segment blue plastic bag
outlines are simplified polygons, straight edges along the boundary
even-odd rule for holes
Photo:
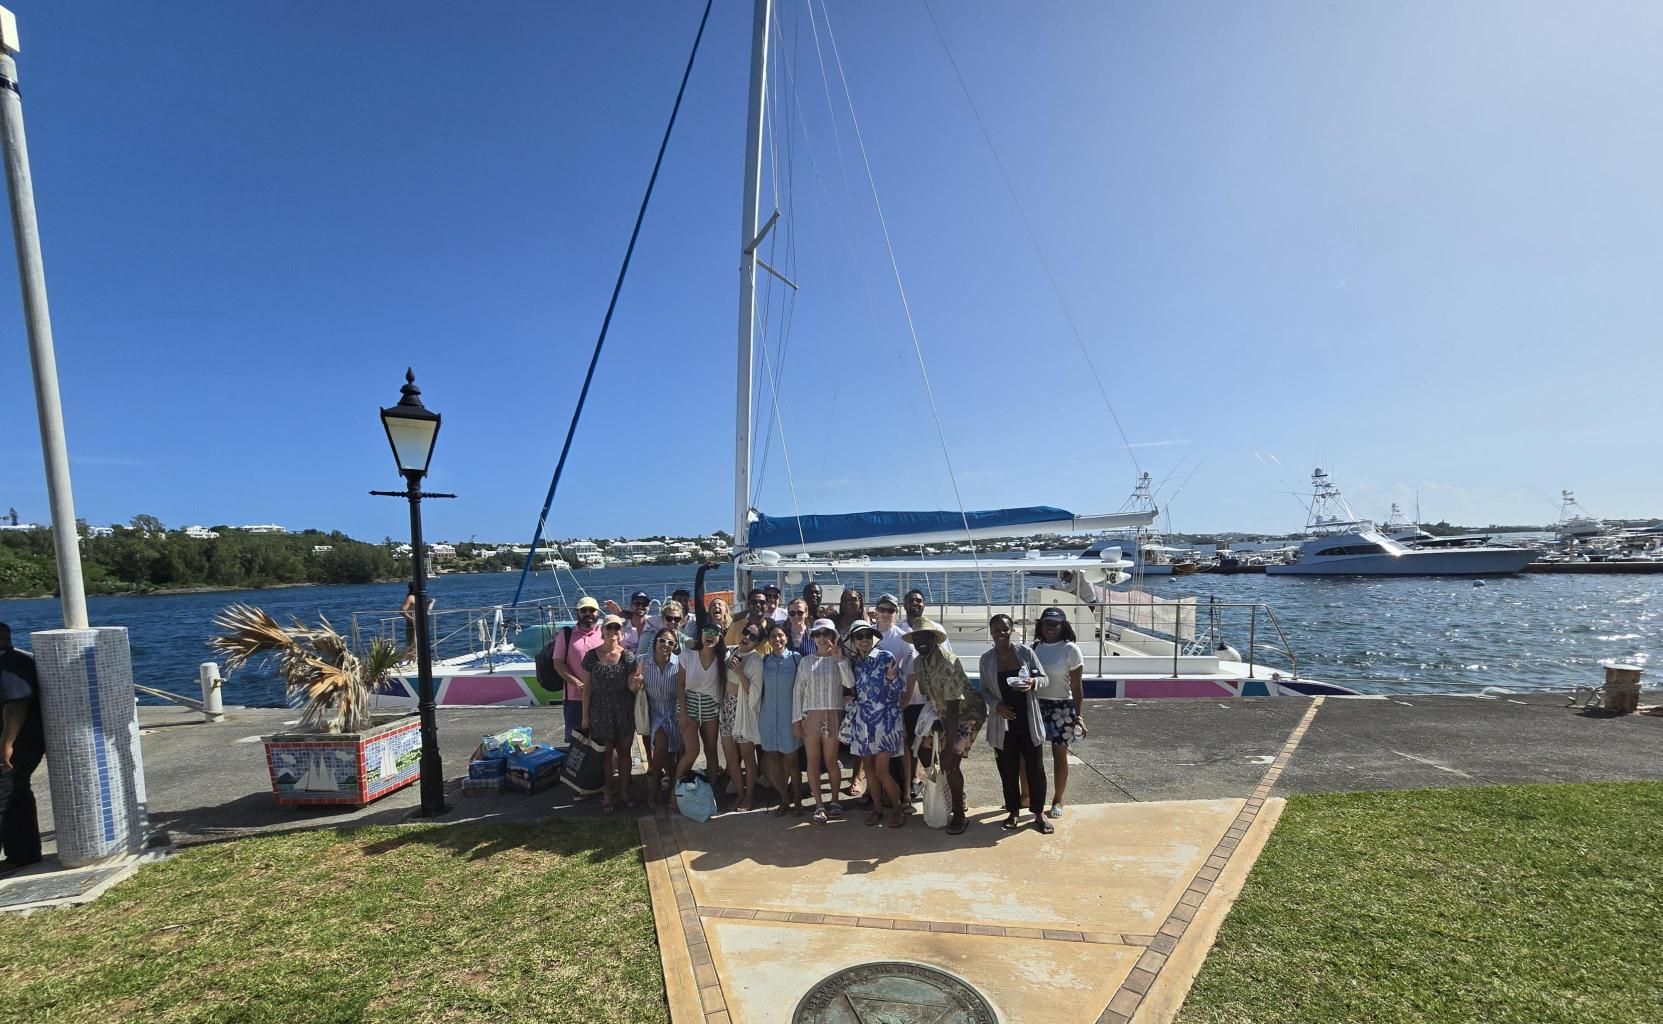
[[[690,780],[677,783],[675,790],[677,806],[682,815],[696,822],[705,822],[715,813],[715,800],[711,787],[702,777],[695,775]]]

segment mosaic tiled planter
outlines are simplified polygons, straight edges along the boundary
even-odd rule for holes
[[[262,737],[275,800],[283,806],[338,805],[361,806],[414,782],[420,775],[420,721],[415,715],[380,720],[372,729],[357,733],[325,734],[288,733]]]

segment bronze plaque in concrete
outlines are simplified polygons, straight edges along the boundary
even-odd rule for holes
[[[996,1024],[997,1018],[988,1002],[959,978],[932,968],[904,962],[875,962],[845,969],[819,982],[800,1000],[792,1019],[794,1024]]]

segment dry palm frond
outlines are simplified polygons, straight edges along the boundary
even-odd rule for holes
[[[289,694],[306,699],[302,727],[331,733],[361,731],[371,723],[370,694],[375,684],[399,661],[393,646],[381,640],[373,644],[366,658],[360,658],[327,620],[320,617],[321,627],[313,630],[296,618],[291,627],[283,627],[261,609],[233,603],[213,620],[223,632],[212,639],[209,646],[226,655],[227,668],[235,669],[257,658],[271,659]]]

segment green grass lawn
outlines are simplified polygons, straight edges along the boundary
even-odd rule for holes
[[[29,915],[0,915],[0,994],[7,1021],[356,1022],[652,1022],[668,1020],[649,896],[634,821],[564,821],[545,825],[438,825],[307,831],[199,846],[139,872],[90,905]]]
[[[1450,789],[1292,798],[1196,981],[1180,1017],[1181,1024],[1288,1022],[1469,1022],[1535,1024],[1663,1021],[1663,786],[1660,782]]]

